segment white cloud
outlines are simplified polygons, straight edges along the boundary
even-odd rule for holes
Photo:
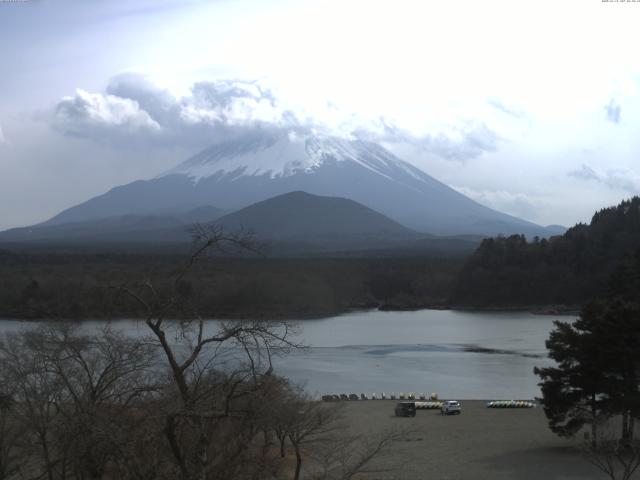
[[[0,146],[5,145],[7,143],[6,138],[5,139],[1,126],[0,129]]]
[[[236,80],[215,80],[217,81],[195,83],[191,89],[191,95],[182,99],[183,109],[188,109],[199,114],[206,121],[211,118],[215,118],[228,125],[235,125],[239,126],[257,124],[271,124],[277,126],[295,126],[299,123],[293,116],[287,116],[286,110],[269,89],[260,85],[256,82],[251,82]]]
[[[470,159],[476,158],[486,153],[497,151],[500,136],[481,122],[468,122],[453,129],[446,133],[426,134],[417,135],[390,124],[382,118],[378,123],[365,123],[348,134],[361,139],[385,143],[393,148],[394,144],[403,144],[414,147],[417,152],[432,154],[446,160],[464,161]]]
[[[540,207],[540,199],[534,199],[527,195],[522,193],[515,193],[505,190],[490,190],[474,189],[466,187],[451,186],[461,193],[484,205],[499,211],[513,215],[520,218],[535,221],[537,216],[536,213]]]
[[[119,136],[154,133],[159,131],[161,127],[146,111],[142,110],[137,101],[108,94],[90,93],[78,88],[74,96],[64,97],[56,106],[53,115],[53,127],[68,135],[83,137],[91,137],[95,140],[104,141],[115,134]]]
[[[176,97],[141,75],[128,74],[117,76],[111,79],[105,93],[90,93],[79,89],[75,96],[63,98],[54,108],[52,124],[55,129],[65,134],[101,142],[110,142],[123,148],[134,145],[203,147],[251,128],[282,127],[294,128],[299,124],[290,113],[285,111],[277,104],[269,91],[254,83],[231,80],[195,83],[187,95]]]
[[[634,194],[640,194],[640,175],[633,171],[627,168],[617,168],[607,169],[603,171],[597,170],[589,165],[583,164],[579,169],[573,170],[568,173],[569,176],[582,180],[589,181],[593,181],[607,186],[612,189],[621,190]]]
[[[515,118],[520,119],[526,117],[525,112],[517,108],[510,106],[505,105],[498,97],[492,97],[487,100],[488,104],[502,112]]]
[[[600,181],[600,175],[592,168],[587,165],[583,164],[580,168],[572,171],[568,173],[569,176],[585,180],[593,180]]]
[[[493,152],[497,150],[497,144],[499,139],[498,135],[483,123],[479,123],[474,125],[470,125],[467,129],[459,129],[456,136],[451,137],[441,134],[433,138],[427,137],[419,142],[425,150],[433,152],[446,159],[453,160],[464,160],[477,157],[487,152]]]
[[[157,145],[180,145],[200,148],[254,128],[273,128],[357,138],[379,142],[411,144],[421,151],[436,155],[444,159],[462,161],[495,151],[500,137],[482,121],[468,119],[452,123],[445,128],[426,129],[420,132],[406,128],[401,122],[380,117],[370,118],[328,102],[310,109],[280,96],[259,81],[227,80],[202,81],[194,83],[186,94],[179,97],[160,87],[145,76],[131,73],[113,77],[104,93],[89,93],[80,89],[74,97],[65,97],[57,104],[53,118],[54,127],[65,134],[83,137],[101,142],[112,140],[124,147],[123,136],[135,143],[147,141]]]

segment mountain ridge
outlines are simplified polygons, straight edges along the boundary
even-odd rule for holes
[[[219,218],[216,222],[230,232],[246,226],[253,229],[258,237],[274,239],[286,238],[291,240],[297,238],[304,239],[341,237],[344,241],[345,237],[366,239],[375,242],[423,238],[429,236],[411,230],[381,214],[357,202],[345,198],[313,195],[301,190],[280,195],[254,204]]]
[[[335,255],[342,256],[362,255],[387,256],[392,255],[433,254],[458,255],[471,252],[479,242],[479,238],[436,237],[414,231],[375,211],[350,199],[313,195],[299,190],[274,197],[203,223],[211,223],[229,232],[251,231],[254,240],[265,246],[264,254],[279,256]],[[167,253],[186,250],[191,240],[190,217],[221,212],[214,207],[206,206],[180,216],[127,215],[59,224],[45,225],[15,229],[0,233],[0,245],[10,249],[23,248],[40,250],[65,251],[76,249],[91,251],[139,251],[144,248]]]
[[[204,150],[171,169],[149,180],[140,180],[116,187],[105,193],[64,211],[43,223],[52,224],[126,214],[142,214],[169,208],[178,209],[210,204],[228,211],[233,211],[272,197],[293,191],[304,191],[316,195],[348,198],[364,205],[413,230],[438,235],[490,235],[520,233],[530,236],[548,236],[559,232],[485,207],[444,184],[375,143],[318,136],[297,137],[283,133],[262,132],[223,142]]]

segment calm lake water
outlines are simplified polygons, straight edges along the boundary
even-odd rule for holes
[[[540,394],[533,368],[550,364],[544,344],[555,320],[571,321],[574,317],[539,315],[521,312],[477,312],[446,310],[422,310],[411,312],[386,312],[372,311],[353,313],[317,320],[300,321],[300,340],[311,348],[275,360],[276,371],[303,385],[310,394],[319,395],[327,393],[427,393],[435,392],[442,398],[475,399],[530,399]],[[120,320],[111,324],[134,335],[147,334],[143,322]],[[29,327],[36,324],[10,320],[0,321],[0,333]],[[85,322],[82,328],[95,329],[104,324],[99,322]]]

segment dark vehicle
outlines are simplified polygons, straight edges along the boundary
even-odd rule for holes
[[[415,402],[398,402],[395,407],[395,415],[405,417],[414,417],[416,414],[416,409]]]

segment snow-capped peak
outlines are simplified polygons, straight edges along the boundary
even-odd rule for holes
[[[213,176],[265,176],[269,178],[285,177],[305,173],[312,173],[327,162],[354,162],[371,171],[392,180],[393,172],[400,170],[416,179],[423,179],[428,176],[408,163],[399,159],[382,147],[374,143],[358,140],[350,140],[329,136],[289,134],[260,133],[216,144],[161,175],[179,174],[188,176],[195,181]]]

